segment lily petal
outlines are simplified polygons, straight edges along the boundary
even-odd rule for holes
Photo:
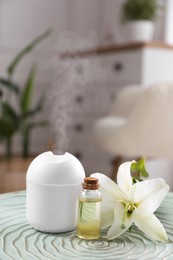
[[[102,189],[102,185],[99,189],[101,193],[102,197],[102,204],[108,207],[109,207],[113,208],[111,209],[114,210],[114,206],[111,204],[116,203],[117,200],[116,196],[112,195],[112,194],[107,192],[103,187]]]
[[[104,229],[108,227],[113,224],[114,218],[114,211],[111,207],[103,206],[102,205],[101,216],[101,229]]]
[[[119,209],[121,206],[121,208],[123,207],[119,204],[121,203],[115,199],[116,200],[112,201],[107,200],[109,201],[104,200],[104,202],[102,199],[101,215],[101,229],[104,229],[108,227],[113,224],[114,220],[114,212],[116,208],[116,210]],[[102,195],[104,198],[103,194],[102,192]],[[117,214],[116,215],[117,217]]]
[[[124,211],[124,207],[120,202],[118,206],[117,205],[114,211],[114,222],[110,228],[107,234],[107,239],[110,240],[111,240],[119,236],[125,232],[125,231],[129,229],[133,222],[133,213],[130,217],[126,217],[124,225],[124,228],[122,228],[122,222]]]
[[[103,229],[110,226],[113,223],[114,219],[114,208],[120,203],[116,201],[118,200],[116,199],[125,199],[125,196],[121,190],[118,186],[118,185],[105,175],[104,174],[96,173],[95,173],[91,175],[91,176],[99,179],[100,185],[100,189],[102,196],[102,206],[101,211],[102,209],[101,216],[101,228]]]
[[[126,162],[122,164],[121,164],[118,170],[117,177],[117,183],[120,188],[126,193],[131,189],[132,183],[132,179],[130,169],[132,162]]]
[[[99,179],[100,187],[102,194],[103,199],[104,197],[109,195],[109,197],[110,195],[115,202],[115,199],[126,199],[126,196],[123,191],[119,188],[117,184],[108,177],[106,175],[99,173],[95,173],[91,174],[91,177],[97,178]],[[103,192],[104,192],[105,196],[103,196]]]
[[[134,221],[135,225],[149,237],[152,239],[153,239],[164,242],[168,242],[168,238],[165,230],[163,226],[157,217],[153,214],[152,213],[140,210],[137,210],[134,214]]]
[[[139,206],[138,205],[139,210],[140,208],[144,210],[144,208],[148,210],[148,211],[152,213],[159,207],[166,195],[169,189],[169,187],[165,182],[163,179],[157,178],[158,179],[153,179],[140,182],[137,183],[133,185],[134,187],[134,202],[138,204]]]

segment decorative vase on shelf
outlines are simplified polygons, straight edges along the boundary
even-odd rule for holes
[[[157,15],[158,9],[158,4],[156,0],[125,0],[122,5],[121,10],[121,20],[123,24],[124,28],[126,41],[131,42],[140,42],[151,41],[153,40],[154,28],[155,26],[154,21]]]
[[[144,42],[151,41],[153,40],[154,30],[154,24],[152,21],[142,20],[140,21],[132,21],[127,23],[125,27],[125,30],[126,40],[130,42]]]

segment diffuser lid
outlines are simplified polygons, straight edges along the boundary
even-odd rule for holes
[[[48,151],[41,154],[34,159],[29,166],[27,172],[27,181],[31,181],[38,184],[49,185],[68,185],[81,184],[83,180],[85,177],[85,172],[83,167],[79,160],[74,156],[71,154],[66,152],[65,154],[61,155],[55,155],[50,151]]]

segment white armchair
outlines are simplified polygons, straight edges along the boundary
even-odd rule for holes
[[[116,97],[116,99],[112,106],[110,113],[110,115],[116,116],[123,117],[127,118],[130,114],[141,94],[145,89],[144,86],[140,85],[129,85],[129,86],[122,88],[118,93]]]
[[[173,159],[173,84],[156,84],[148,87],[136,86],[130,86],[123,89],[117,97],[113,106],[110,116],[99,119],[95,124],[94,131],[96,143],[111,155],[118,158],[118,163],[120,163],[120,159],[129,157],[133,159],[145,156],[152,158],[164,158]],[[112,176],[113,180],[116,176],[117,168],[116,164]]]

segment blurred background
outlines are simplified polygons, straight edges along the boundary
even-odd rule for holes
[[[154,1],[142,0],[125,1],[121,0],[31,0],[0,0],[0,7],[0,153],[0,193],[25,189],[26,170],[34,157],[43,152],[51,150],[57,154],[61,154],[67,151],[75,155],[83,164],[87,175],[96,172],[102,172],[115,179],[117,164],[128,159],[136,159],[142,156],[147,156],[148,169],[152,172],[152,176],[165,177],[172,188],[173,151],[172,140],[173,124],[171,106],[172,92],[168,92],[173,86],[173,0]],[[123,89],[128,89],[123,96],[125,100],[120,98]],[[158,90],[153,93],[153,87]],[[142,122],[137,120],[143,118]]]

